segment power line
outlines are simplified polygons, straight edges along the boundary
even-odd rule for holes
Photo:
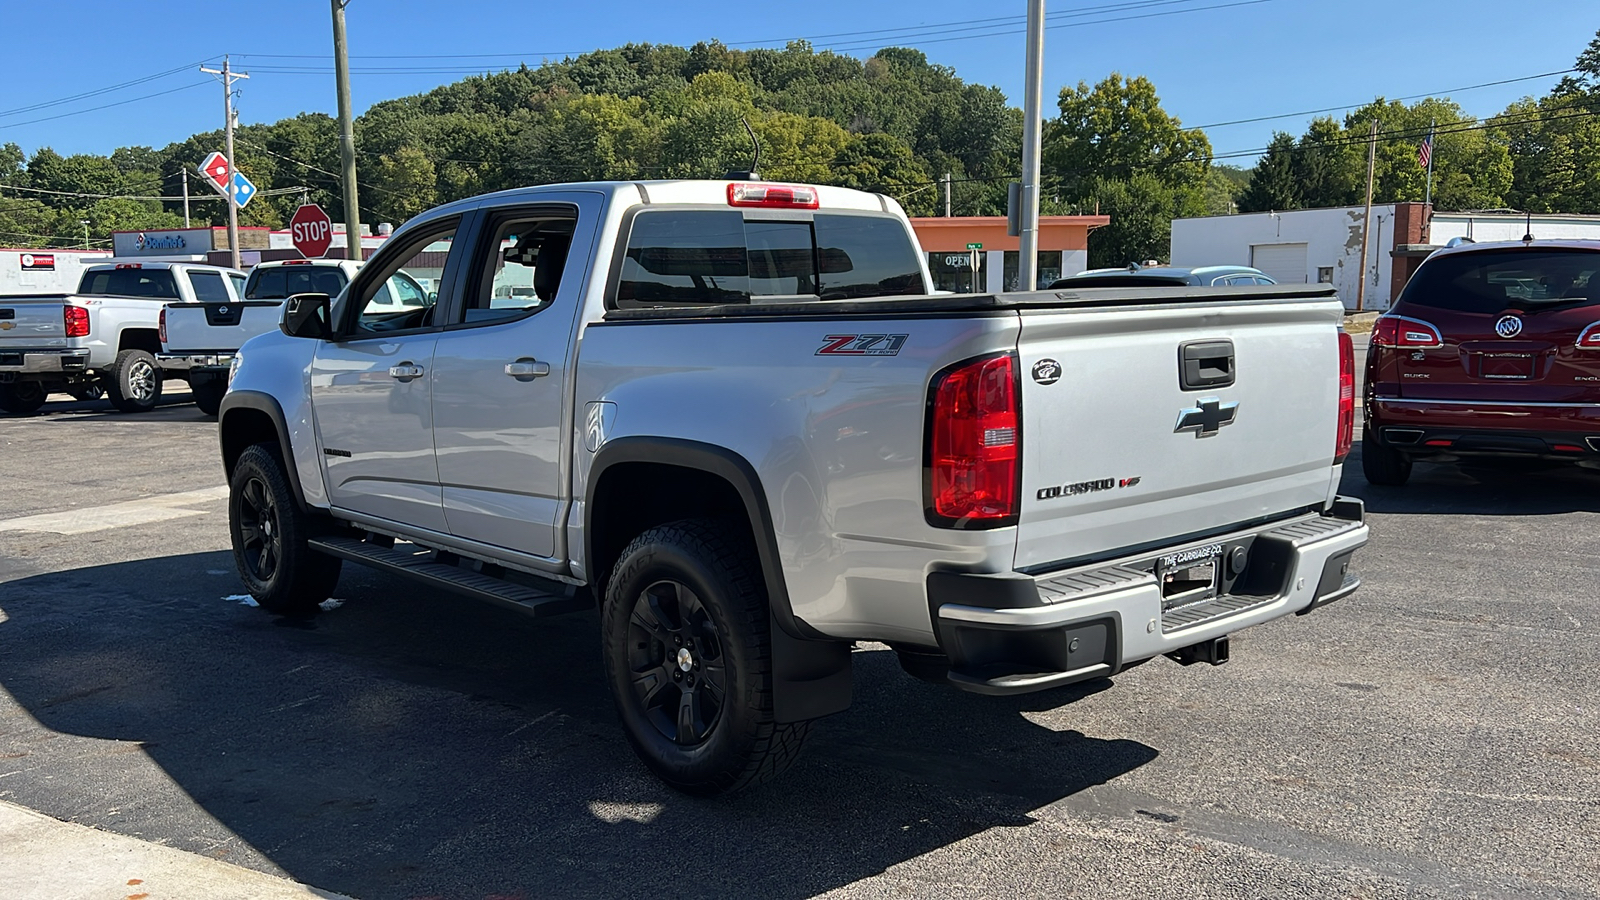
[[[1397,101],[1404,101],[1430,98],[1483,88],[1527,81],[1571,73],[1578,70],[1570,68],[1562,70],[1447,89],[1428,93],[1392,98]],[[1329,107],[1298,112],[1249,118],[1194,126],[1189,127],[1197,130],[1202,130],[1244,124],[1249,124],[1359,108],[1367,103],[1357,103],[1343,106]]]
[[[79,115],[125,105],[210,84],[212,82],[196,82],[184,86],[141,96],[103,105],[21,122],[6,123],[0,127],[13,128]]]
[[[183,196],[162,196],[94,193],[62,191],[5,184],[0,184],[0,191],[12,190],[85,199],[114,199],[155,200],[179,202],[183,200]],[[191,202],[201,200],[225,200],[223,195],[210,196],[203,194],[194,194],[189,197]]]
[[[112,92],[152,81],[189,70],[203,61],[189,64],[105,87],[57,99],[0,111],[0,117],[4,117],[38,110]]]

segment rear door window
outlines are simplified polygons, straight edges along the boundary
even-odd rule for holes
[[[245,299],[256,300],[276,300],[303,293],[324,293],[335,297],[344,289],[347,279],[342,269],[329,266],[276,266],[253,270],[244,292]]]
[[[202,302],[216,302],[227,303],[231,300],[221,274],[213,272],[189,271],[187,275],[191,284],[196,300]]]
[[[1501,251],[1483,251],[1441,255],[1425,262],[1403,289],[1400,303],[1469,313],[1496,314],[1511,308],[1524,309],[1576,303],[1600,303],[1600,252],[1530,248]]]
[[[890,216],[817,213],[807,217],[774,217],[772,213],[708,210],[648,210],[635,215],[618,279],[614,303],[616,309],[744,303],[757,299],[847,299],[926,293],[919,255],[903,222]]]

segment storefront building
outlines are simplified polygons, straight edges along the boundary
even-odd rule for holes
[[[926,217],[911,219],[912,226],[929,260],[929,266],[937,288],[962,293],[995,293],[1016,290],[1019,282],[1019,238],[1006,234],[1006,219],[1002,217]],[[1109,216],[1041,216],[1037,284],[1042,288],[1058,278],[1077,273],[1087,268],[1087,241],[1090,230],[1110,224]]]

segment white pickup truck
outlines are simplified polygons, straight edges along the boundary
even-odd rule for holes
[[[79,395],[102,390],[118,411],[135,412],[152,410],[160,398],[164,377],[186,375],[182,369],[164,366],[156,359],[161,348],[160,323],[163,306],[171,302],[237,303],[246,275],[241,271],[200,264],[155,262],[121,262],[87,268],[75,294],[40,294],[0,297],[0,410],[16,415],[37,413],[51,392],[64,391]]]
[[[237,349],[254,336],[278,329],[282,301],[293,294],[313,293],[339,294],[362,265],[361,261],[330,259],[300,259],[264,262],[252,268],[243,288],[242,301],[169,303],[162,312],[159,359],[164,369],[186,371],[198,407],[208,415],[217,415],[226,386],[226,378]],[[374,300],[377,305],[418,308],[430,302],[427,289],[402,272],[390,279],[387,294]]]
[[[252,339],[239,353],[218,423],[235,559],[244,585],[267,611],[310,616],[334,588],[344,559],[539,615],[597,607],[606,673],[627,737],[652,772],[681,790],[710,794],[765,780],[791,762],[812,721],[849,705],[853,641],[887,642],[910,672],[974,692],[1008,695],[1103,678],[1162,655],[1184,664],[1225,662],[1232,632],[1324,606],[1357,590],[1349,561],[1368,538],[1360,502],[1336,495],[1354,424],[1354,364],[1341,303],[1326,286],[1106,288],[1004,295],[931,295],[927,265],[900,206],[884,196],[826,187],[689,181],[552,185],[457,201],[409,221],[336,298],[305,293],[286,301],[281,331]],[[427,306],[402,310],[373,301],[401,271],[442,286]]]

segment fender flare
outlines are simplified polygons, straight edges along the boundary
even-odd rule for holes
[[[286,420],[278,401],[269,394],[259,391],[228,391],[223,400],[218,415],[218,437],[225,467],[225,475],[231,480],[232,473],[228,470],[226,440],[228,416],[234,410],[247,409],[263,413],[271,420],[278,439],[280,453],[297,506],[303,511],[310,511],[305,499],[291,444]]]
[[[705,472],[728,481],[739,495],[750,523],[768,595],[774,658],[774,710],[778,722],[805,721],[845,710],[851,703],[851,643],[822,635],[794,615],[785,584],[771,512],[756,469],[742,456],[724,447],[678,438],[631,436],[610,440],[598,452],[589,473],[584,514],[585,560],[594,565],[595,493],[607,468],[623,463],[644,462],[676,466]]]

